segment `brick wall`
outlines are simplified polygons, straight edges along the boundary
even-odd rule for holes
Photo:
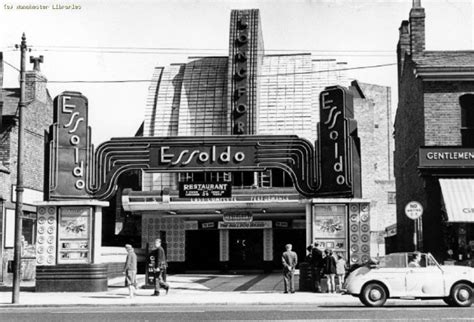
[[[393,129],[391,114],[390,87],[362,83],[357,82],[365,98],[354,98],[354,108],[355,118],[358,123],[358,133],[361,140],[362,180],[362,196],[371,200],[371,231],[383,231],[388,226],[396,222],[396,210],[394,204],[388,204],[388,192],[395,192],[395,185],[393,173],[392,158],[394,144],[392,135]],[[371,249],[377,252],[377,248],[372,245]]]
[[[413,221],[407,218],[404,212],[404,208],[409,201],[415,200],[420,201],[424,207],[427,203],[424,191],[424,182],[417,172],[418,160],[418,150],[420,146],[424,145],[424,107],[423,85],[421,80],[414,77],[413,68],[413,62],[409,61],[405,62],[405,69],[400,82],[399,103],[396,115],[395,126],[395,147],[394,158],[397,198],[397,235],[394,239],[399,251],[413,249]]]
[[[23,113],[25,129],[24,134],[24,153],[23,166],[24,188],[43,191],[44,143],[44,132],[52,122],[53,110],[53,104],[51,98],[46,90],[45,84],[40,84],[38,88],[32,85],[35,89],[35,95],[39,96],[41,100],[35,100],[26,106]],[[0,173],[0,194],[8,202],[13,202],[12,198],[12,185],[16,184],[17,178],[18,128],[16,125],[11,127],[10,131],[2,133],[2,154],[9,157],[9,160],[4,160],[3,165],[7,167],[9,173]],[[6,259],[11,256],[12,249],[8,249],[3,251],[0,268],[1,279],[5,278],[6,270]],[[1,240],[3,250],[3,239],[2,242]]]
[[[474,93],[474,82],[425,82],[424,89],[424,103],[425,109],[424,113],[425,121],[425,145],[442,145],[446,146],[455,145],[461,145],[461,107],[459,101],[460,96],[469,93]]]

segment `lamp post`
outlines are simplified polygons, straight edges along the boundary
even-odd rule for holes
[[[12,304],[19,303],[20,291],[21,269],[21,253],[22,219],[23,213],[22,209],[23,205],[23,155],[23,140],[24,128],[23,111],[26,105],[25,98],[25,69],[26,49],[27,49],[25,32],[23,33],[20,47],[21,55],[20,78],[20,95],[18,113],[18,142],[17,165],[16,201],[15,222],[15,233],[14,256],[13,286],[12,295]]]

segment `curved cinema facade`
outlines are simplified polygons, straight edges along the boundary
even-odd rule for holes
[[[391,135],[390,88],[351,81],[344,75],[345,64],[332,59],[315,59],[310,53],[275,55],[265,55],[259,10],[232,10],[231,15],[229,41],[229,55],[221,57],[190,57],[188,62],[155,68],[149,89],[142,134],[149,137],[251,135],[296,135],[315,144],[317,139],[319,116],[319,96],[324,87],[338,85],[348,87],[354,97],[354,112],[359,125],[362,155],[362,198],[313,199],[304,197],[297,192],[289,175],[277,168],[261,172],[244,171],[236,172],[195,171],[176,173],[140,173],[138,186],[119,192],[116,210],[122,205],[126,216],[116,215],[116,221],[123,221],[123,232],[129,219],[140,225],[135,235],[140,235],[142,249],[152,245],[155,238],[163,238],[171,265],[182,270],[206,270],[273,269],[281,267],[281,255],[285,244],[290,243],[303,260],[306,246],[316,239],[323,242],[324,246],[337,249],[353,262],[369,258],[371,239],[369,231],[382,231],[395,216],[395,205],[391,204],[387,195],[394,192],[391,159],[392,148]],[[228,150],[210,151],[201,158],[224,157],[238,157],[236,148],[229,145]],[[364,240],[351,243],[350,225],[358,225],[355,233],[366,233]],[[369,229],[368,210],[369,205],[371,216]],[[184,161],[191,151],[181,156]],[[380,251],[372,247],[374,254]]]

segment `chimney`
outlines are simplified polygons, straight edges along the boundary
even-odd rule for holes
[[[399,41],[397,45],[397,56],[398,74],[398,78],[399,82],[400,82],[403,72],[403,68],[405,60],[405,56],[406,54],[410,55],[410,41],[409,26],[409,22],[405,19],[404,22],[403,20],[399,29]]]
[[[421,55],[425,49],[425,13],[424,8],[421,7],[421,0],[413,0],[413,5],[410,11],[409,23],[410,35],[410,47],[411,55],[414,57]]]
[[[26,72],[25,82],[26,86],[26,101],[31,101],[35,100],[43,103],[47,103],[47,92],[46,88],[47,80],[43,75],[40,70],[40,63],[44,62],[43,56],[36,57],[30,56],[30,63],[33,63],[33,70]]]

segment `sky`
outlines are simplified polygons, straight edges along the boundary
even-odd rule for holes
[[[216,0],[66,0],[62,1],[44,0],[0,0],[0,49],[4,56],[4,87],[18,87],[18,71],[7,64],[20,67],[20,52],[13,47],[20,42],[24,31],[31,51],[27,56],[45,56],[41,70],[48,80],[48,88],[53,98],[66,90],[79,91],[89,99],[89,124],[92,128],[92,138],[95,145],[114,137],[133,136],[144,119],[144,113],[149,84],[154,67],[186,62],[188,56],[227,56],[230,15],[232,9],[260,9],[265,49],[268,54],[284,53],[311,52],[314,58],[333,58],[348,63],[348,77],[364,82],[392,87],[392,109],[397,107],[397,70],[395,65],[374,68],[354,69],[358,67],[396,63],[396,47],[401,21],[408,19],[413,0],[293,0],[238,1]],[[426,12],[426,50],[474,50],[474,8],[471,0],[420,0]],[[48,5],[48,9],[18,9],[18,5]],[[74,6],[75,9],[53,7],[58,4]],[[100,81],[97,83],[77,83],[72,81]],[[102,81],[125,81],[133,82],[110,83]],[[32,69],[32,65],[27,63],[27,69]]]

